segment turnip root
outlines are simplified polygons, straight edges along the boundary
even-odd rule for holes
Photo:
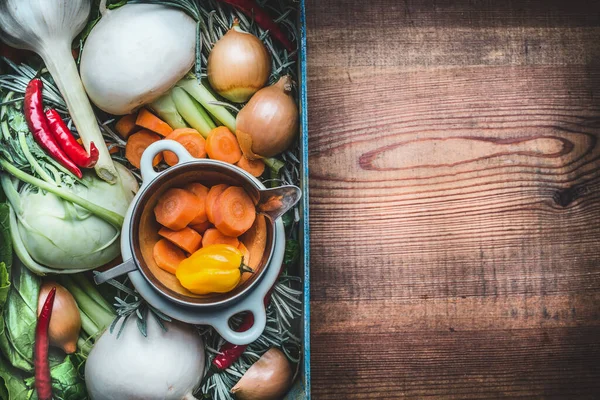
[[[187,400],[196,399],[191,395],[200,384],[203,374],[205,357],[203,341],[193,326],[175,322],[171,323],[163,322],[168,331],[163,330],[153,315],[147,315],[147,337],[143,336],[138,327],[136,314],[126,320],[121,336],[117,337],[124,320],[119,321],[112,333],[108,329],[97,341],[88,357],[85,368],[85,382],[91,400]]]
[[[121,115],[129,113],[143,104],[151,103],[175,85],[191,68],[195,61],[196,23],[185,13],[175,8],[152,4],[128,4],[113,10],[107,10],[103,0],[101,4],[102,17],[90,34],[85,43],[81,58],[80,73],[86,92],[94,104],[110,114]]]

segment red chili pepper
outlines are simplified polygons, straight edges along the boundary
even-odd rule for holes
[[[250,17],[253,17],[257,24],[263,29],[269,31],[271,35],[277,39],[291,54],[296,48],[281,29],[277,23],[257,4],[255,0],[220,0],[226,3],[234,6],[241,10],[245,14]]]
[[[86,151],[77,141],[71,133],[69,129],[56,110],[52,109],[48,109],[45,114],[50,130],[59,146],[76,165],[82,168],[92,168],[96,163],[99,156],[99,152],[94,143],[90,142],[90,154],[88,155]]]
[[[37,321],[35,339],[34,363],[35,369],[35,386],[39,400],[52,400],[52,386],[50,368],[48,356],[49,348],[49,336],[48,334],[50,321],[55,298],[56,287],[53,287],[47,296],[40,314]]]
[[[212,367],[218,371],[222,371],[230,367],[233,363],[239,359],[246,349],[248,345],[234,345],[226,341],[221,347],[218,355],[212,360]],[[235,330],[238,332],[242,332],[246,331],[252,327],[254,323],[254,318],[252,313],[247,313],[239,327]],[[265,308],[270,301],[271,295],[270,291],[264,299]]]
[[[80,179],[82,176],[82,172],[66,155],[57,144],[50,130],[49,125],[43,110],[42,93],[42,81],[39,79],[32,79],[29,83],[26,89],[24,104],[24,112],[29,128],[32,133],[35,140],[51,157],[62,165]]]

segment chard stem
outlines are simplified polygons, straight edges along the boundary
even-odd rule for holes
[[[71,276],[63,276],[61,281],[73,296],[83,314],[90,318],[90,319],[98,329],[93,332],[88,332],[89,336],[94,336],[101,330],[108,328],[115,318],[115,312],[110,312],[100,305],[81,288]],[[82,324],[83,322],[83,316],[82,318]]]
[[[263,160],[266,165],[277,175],[281,169],[285,166],[285,163],[275,158],[264,158]]]
[[[177,83],[177,86],[181,87],[197,101],[212,115],[219,121],[222,123],[234,133],[236,130],[236,119],[225,107],[213,104],[218,101],[215,97],[201,82],[194,79],[185,78]]]
[[[107,311],[114,314],[114,309],[106,299],[102,296],[94,285],[82,274],[75,274],[71,276],[75,283],[79,285],[88,296],[94,300],[97,304],[101,306]]]

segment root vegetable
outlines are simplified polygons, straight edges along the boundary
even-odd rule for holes
[[[85,368],[85,380],[90,400],[112,400],[133,399],[156,400],[194,400],[192,394],[199,385],[203,376],[205,355],[203,341],[193,326],[175,322],[169,323],[163,322],[167,330],[163,330],[153,315],[147,314],[146,319],[147,337],[143,336],[138,328],[137,317],[133,315],[125,321],[119,321],[112,333],[108,330],[99,338],[88,357]],[[119,338],[118,333],[125,324]]]
[[[190,69],[195,62],[196,22],[182,11],[172,7],[153,4],[128,4],[113,10],[106,10],[106,0],[102,0],[100,8],[103,16],[93,29],[86,41],[81,57],[81,79],[90,98],[99,108],[111,114],[121,115],[130,113],[139,106],[153,102],[178,82]]]

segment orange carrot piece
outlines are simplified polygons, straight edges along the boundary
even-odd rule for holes
[[[206,211],[207,217],[210,222],[214,223],[213,208],[217,199],[223,191],[229,187],[229,185],[224,184],[220,184],[214,186],[210,188],[209,192],[206,198]]]
[[[165,139],[175,140],[184,146],[193,157],[198,158],[206,158],[205,139],[197,130],[189,128],[180,128],[172,131]],[[178,159],[174,152],[166,151],[164,153],[164,158],[166,163],[171,166],[177,164]]]
[[[244,243],[250,253],[250,257],[247,263],[256,273],[262,261],[265,252],[267,241],[267,221],[265,216],[259,213],[253,225],[244,235],[239,238],[240,242]]]
[[[193,253],[201,248],[202,239],[201,235],[193,229],[186,227],[178,231],[174,231],[164,227],[159,230],[158,234],[188,253]]]
[[[200,200],[192,193],[182,189],[176,188],[171,188],[162,195],[154,209],[155,216],[158,223],[172,230],[177,231],[186,227],[196,216],[201,205]]]
[[[202,246],[204,247],[215,244],[226,244],[235,247],[239,246],[239,240],[235,237],[231,237],[224,235],[215,228],[211,228],[206,230],[203,237],[202,242]]]
[[[129,137],[126,145],[125,154],[128,161],[137,168],[140,168],[141,157],[146,148],[156,141],[160,140],[160,136],[148,130],[144,129],[133,134]],[[163,156],[159,153],[153,160],[153,165],[156,166],[162,160]]]
[[[200,234],[202,235],[210,228],[214,226],[208,220],[204,222],[199,224],[190,224],[189,226]]]
[[[126,139],[133,133],[134,133],[137,128],[136,121],[138,115],[134,113],[130,114],[124,116],[119,119],[115,125],[115,129],[120,136],[124,139]]]
[[[166,239],[161,239],[154,245],[153,252],[153,257],[158,267],[170,273],[175,274],[178,266],[186,257],[183,251]]]
[[[238,247],[243,256],[243,262],[245,265],[249,265],[250,261],[250,252],[246,246],[240,240]]]
[[[167,123],[163,121],[146,109],[141,109],[137,115],[136,124],[137,125],[150,130],[159,134],[165,136],[169,135],[173,130]]]
[[[263,174],[265,169],[265,165],[263,161],[259,159],[257,160],[249,160],[243,155],[235,165],[256,177],[260,177]]]
[[[206,151],[209,157],[213,159],[233,164],[239,161],[242,156],[242,152],[235,136],[227,127],[222,126],[211,130],[206,140]]]
[[[184,187],[184,189],[189,191],[198,197],[201,203],[201,205],[196,216],[190,223],[192,225],[203,223],[207,221],[206,208],[206,198],[208,194],[209,190],[207,187],[199,183],[191,183]]]
[[[256,217],[256,209],[253,201],[243,188],[239,187],[228,187],[217,199],[213,211],[214,223],[216,228],[225,235],[235,237],[242,235],[252,227]]]

